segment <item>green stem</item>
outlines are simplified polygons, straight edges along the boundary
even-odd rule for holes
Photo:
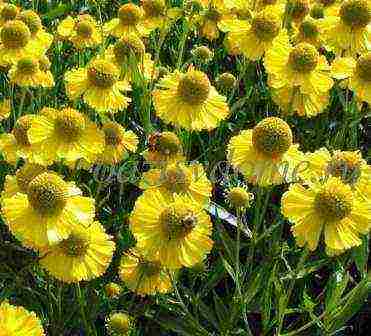
[[[86,317],[84,299],[82,295],[82,293],[79,282],[75,286],[76,294],[79,304],[81,316],[82,318],[85,331],[86,332],[88,336],[92,335],[96,335],[96,333],[92,331],[91,327]]]
[[[177,64],[176,68],[179,70],[180,69],[182,65],[185,47],[186,41],[188,36],[189,28],[186,20],[183,20],[183,25],[182,29],[183,29],[181,37],[179,44],[179,52]]]

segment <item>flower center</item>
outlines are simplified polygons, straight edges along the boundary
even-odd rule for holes
[[[122,24],[134,26],[138,24],[141,19],[142,16],[140,8],[134,4],[130,3],[129,3],[120,7],[118,14],[118,16]]]
[[[218,22],[220,20],[222,16],[220,12],[215,8],[213,7],[211,7],[207,9],[204,15],[206,19],[214,22]]]
[[[334,4],[335,4],[336,0],[322,0],[318,1],[325,7],[328,7]]]
[[[318,63],[319,56],[318,52],[314,46],[308,43],[303,42],[299,44],[290,52],[289,59],[289,64],[294,71],[305,74],[309,73],[315,69]]]
[[[31,33],[28,27],[22,21],[18,20],[13,20],[15,21],[10,21],[4,24],[0,34],[2,43],[6,49],[20,49],[25,47],[29,41],[31,37]]]
[[[143,55],[145,51],[145,47],[142,41],[135,35],[129,35],[131,36],[124,37],[115,44],[113,50],[114,55],[117,63],[121,64],[122,63],[126,62],[128,57],[130,57],[130,55],[134,55],[135,57],[139,57]]]
[[[130,323],[129,319],[127,315],[123,313],[113,313],[110,317],[108,323],[109,329],[116,335],[126,335],[130,328]]]
[[[121,131],[119,125],[113,122],[111,122],[104,125],[103,128],[104,133],[105,137],[105,141],[106,145],[112,146],[116,146],[120,144],[122,140]]]
[[[177,90],[181,98],[187,103],[191,105],[199,105],[205,102],[209,96],[210,88],[210,83],[207,75],[197,70],[193,70],[183,75],[179,82]]]
[[[316,24],[315,20],[309,19],[302,22],[299,28],[299,33],[305,38],[311,39],[315,39],[318,38],[319,34],[319,30]]]
[[[59,214],[63,209],[66,203],[67,188],[66,184],[60,177],[55,174],[45,172],[40,174],[33,179],[29,184],[27,192],[28,199],[30,204],[34,210],[43,216],[50,216]]]
[[[20,13],[19,18],[22,22],[24,22],[29,29],[32,35],[34,35],[42,29],[42,23],[40,18],[37,13],[31,10],[25,10]]]
[[[42,166],[37,164],[27,163],[24,166],[18,170],[16,174],[16,178],[17,184],[22,193],[27,193],[28,187],[30,182],[37,176],[42,173],[46,171],[45,167]]]
[[[293,138],[291,130],[288,124],[283,120],[279,118],[275,117],[268,117],[263,120],[254,127],[252,137],[252,141],[255,149],[260,153],[270,158],[278,158],[282,156],[289,149],[292,144]]]
[[[162,185],[168,190],[173,193],[177,193],[186,192],[188,189],[191,183],[190,177],[188,175],[185,170],[180,167],[174,166],[175,167],[170,167],[165,170],[162,177]]]
[[[248,207],[250,202],[252,199],[252,194],[245,190],[244,188],[240,187],[234,187],[229,190],[227,197],[229,202],[233,207],[238,208],[244,208]]]
[[[311,9],[310,12],[310,16],[315,19],[319,19],[324,18],[324,6],[320,4],[314,4]]]
[[[358,60],[357,61],[356,68],[355,70],[357,74],[363,81],[370,82],[371,80],[371,52],[367,53],[367,54],[360,56]]]
[[[150,261],[146,260],[142,259],[144,260],[140,260],[139,265],[139,272],[141,276],[146,277],[150,277],[155,276],[159,274],[161,270],[161,266],[159,262],[154,261]]]
[[[80,138],[84,131],[85,127],[85,121],[84,116],[77,111],[70,108],[66,108],[59,112],[57,116],[54,121],[54,129],[58,137],[59,137],[65,141],[71,143],[76,141]]]
[[[160,153],[164,155],[173,156],[181,152],[182,151],[182,147],[179,138],[174,133],[170,132],[165,132],[161,133],[156,133],[151,135],[149,139],[149,146],[152,151],[160,152]]]
[[[30,144],[27,133],[31,126],[31,119],[33,119],[29,116],[27,115],[19,118],[16,123],[12,131],[12,133],[14,136],[17,142],[17,144],[24,146],[30,146]]]
[[[320,216],[326,221],[330,222],[342,220],[350,214],[352,210],[353,204],[353,200],[352,193],[349,186],[346,186],[338,183],[336,184],[330,181],[322,188],[316,196],[314,202],[314,206]]]
[[[166,8],[166,6],[164,0],[143,0],[142,5],[144,11],[146,16],[149,17],[159,17],[163,15]]]
[[[340,11],[340,17],[343,23],[348,26],[354,29],[358,29],[365,28],[371,21],[371,9],[368,5],[368,0],[349,0],[342,3]]]
[[[39,67],[38,61],[28,58],[23,58],[25,59],[20,59],[17,64],[17,68],[20,74],[21,73],[23,75],[29,75],[29,76],[33,75],[38,71]]]
[[[106,61],[102,60],[97,60],[88,67],[87,74],[88,79],[91,84],[92,85],[98,88],[105,89],[109,89],[114,85],[118,78],[118,71],[114,65]]]
[[[263,6],[274,5],[277,3],[277,0],[262,0],[261,2]]]
[[[358,152],[341,152],[334,155],[332,159],[328,164],[326,171],[333,176],[340,178],[345,184],[355,184],[358,180],[361,174],[361,158]]]
[[[176,208],[173,206],[168,206],[160,215],[160,220],[161,224],[169,239],[172,240],[181,239],[185,237],[193,230],[197,223],[197,219],[191,210],[187,209],[186,207],[180,208]]]
[[[59,247],[61,248],[65,255],[73,258],[74,257],[80,257],[85,256],[89,246],[89,241],[84,237],[80,235],[76,234],[72,234],[66,239],[65,239],[59,243]]]
[[[254,33],[258,38],[259,40],[266,41],[270,41],[274,39],[278,34],[280,29],[280,25],[279,18],[273,13],[266,12],[262,12],[255,17],[252,22],[252,29]]]
[[[0,15],[0,16],[3,21],[7,21],[14,20],[16,17],[18,13],[18,7],[12,4],[6,4],[2,9]]]
[[[94,30],[92,23],[87,20],[84,20],[76,22],[75,27],[76,34],[80,37],[84,39],[88,39],[91,38],[92,35]]]
[[[308,14],[310,9],[309,2],[308,0],[292,0],[288,2],[288,10],[291,15],[292,19],[295,21],[300,21]]]

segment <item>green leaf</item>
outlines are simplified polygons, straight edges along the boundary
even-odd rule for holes
[[[354,260],[358,270],[361,274],[362,277],[365,277],[367,274],[367,268],[369,252],[369,236],[367,235],[363,237],[363,241],[361,245],[353,249],[352,254],[352,256]]]
[[[325,305],[327,311],[331,311],[336,308],[346,288],[349,281],[349,276],[342,267],[339,269],[334,273],[333,273],[329,279],[326,288],[326,292]]]

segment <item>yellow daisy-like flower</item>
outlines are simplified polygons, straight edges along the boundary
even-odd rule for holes
[[[371,208],[369,203],[356,197],[353,193],[350,186],[345,184],[338,178],[331,177],[323,182],[318,181],[306,187],[299,184],[293,184],[287,192],[283,195],[282,202],[282,213],[286,217],[293,223],[292,232],[296,239],[299,246],[308,245],[309,250],[314,251],[317,247],[323,231],[324,233],[324,239],[326,247],[331,250],[342,251],[361,244],[360,234],[367,234],[371,225]]]
[[[18,20],[24,22],[29,29],[31,34],[31,39],[30,44],[36,48],[39,48],[44,51],[48,50],[51,45],[53,41],[53,35],[46,32],[42,25],[41,20],[39,16],[35,11],[31,10],[23,10],[17,17]]]
[[[12,336],[45,336],[45,334],[41,323],[35,313],[31,312],[20,306],[16,306],[12,305],[5,301],[0,306],[0,335],[5,336],[9,335]]]
[[[114,44],[108,47],[105,52],[104,57],[110,62],[116,65],[121,71],[121,77],[129,81],[133,81],[135,73],[139,71],[141,75],[142,75],[148,80],[156,77],[156,71],[154,68],[154,63],[151,58],[150,54],[145,52],[145,46],[141,39],[137,35],[131,34],[123,37]]]
[[[106,34],[112,35],[115,37],[120,38],[131,34],[135,34],[139,36],[146,36],[149,34],[149,30],[147,30],[143,24],[143,17],[144,13],[142,8],[132,3],[126,3],[119,8],[117,18],[113,19],[105,24],[103,28]]]
[[[186,196],[174,194],[173,200],[170,200],[158,190],[153,191],[147,191],[141,196],[137,200],[133,211],[130,218],[130,227],[137,241],[137,248],[142,252],[144,257],[150,261],[157,260],[165,267],[172,269],[177,269],[183,266],[190,267],[202,261],[211,250],[214,241],[210,238],[212,231],[212,224],[209,216],[198,203]]]
[[[306,154],[307,158],[308,166],[301,174],[304,180],[311,180],[324,179],[330,176],[338,177],[343,183],[348,184],[355,190],[366,200],[371,198],[371,189],[369,186],[369,182],[371,178],[371,166],[363,159],[360,151],[341,151],[337,150],[331,153],[325,148],[321,148],[313,153]]]
[[[126,80],[120,80],[120,70],[112,63],[104,59],[95,59],[85,68],[80,68],[67,72],[65,76],[67,93],[72,101],[82,96],[84,101],[90,106],[95,109],[100,113],[113,113],[126,108],[131,100],[122,93],[131,89],[130,86]]]
[[[225,196],[228,203],[231,207],[241,211],[248,209],[251,205],[251,203],[254,199],[254,194],[248,191],[246,187],[240,186],[233,186],[235,187],[230,187],[227,191]]]
[[[96,278],[104,274],[108,267],[112,259],[115,248],[115,244],[112,240],[110,236],[106,234],[102,225],[98,222],[94,222],[87,226],[76,226],[67,237],[47,250],[45,256],[41,258],[40,262],[41,266],[47,270],[51,275],[61,281],[68,283],[76,283],[83,280],[88,281]]]
[[[29,184],[35,177],[44,172],[46,172],[46,168],[43,166],[38,164],[26,162],[25,165],[18,169],[15,175],[7,175],[5,181],[4,186],[4,190],[2,191],[1,198],[8,198],[12,197],[18,193],[22,193],[27,194],[28,186]]]
[[[159,261],[152,261],[146,260],[137,250],[133,249],[125,253],[122,257],[118,272],[121,279],[129,289],[140,295],[153,295],[157,293],[166,293],[172,290],[171,278]]]
[[[247,59],[255,61],[261,58],[267,50],[271,49],[275,40],[281,39],[285,34],[281,27],[282,24],[279,9],[278,7],[271,7],[256,13],[255,13],[250,23],[245,20],[232,20],[227,22],[223,25],[222,30],[228,33],[228,39],[232,46],[236,45],[238,49]]]
[[[346,83],[349,88],[354,91],[356,95],[359,100],[367,102],[371,105],[371,51],[362,55],[356,60],[352,58],[348,57],[343,58],[339,58],[334,61],[332,67],[332,74],[335,79],[342,80],[347,80]]]
[[[43,52],[42,48],[39,47],[33,43],[31,43],[31,33],[29,29],[25,23],[19,20],[12,20],[14,21],[9,21],[4,24],[0,31],[0,38],[1,42],[0,47],[0,66],[7,66],[14,63],[20,59],[25,57],[32,56],[41,56]]]
[[[315,46],[317,48],[323,47],[325,44],[323,37],[322,27],[319,23],[319,21],[309,16],[299,23],[299,25],[295,29],[295,34],[294,32],[293,40],[294,44],[298,44],[304,42],[308,43]]]
[[[22,87],[54,87],[54,80],[52,75],[50,71],[42,71],[42,67],[39,61],[33,57],[27,57],[25,58],[20,58],[10,69],[8,74],[9,76],[10,82],[18,85]]]
[[[0,102],[0,121],[9,117],[11,109],[11,104],[10,99],[5,99]]]
[[[58,34],[63,38],[72,42],[75,48],[79,49],[92,48],[97,46],[102,43],[102,33],[99,29],[98,25],[94,18],[89,15],[85,14],[79,16],[75,18],[69,16],[62,21],[59,25],[57,29]]]
[[[232,137],[228,146],[228,161],[244,175],[249,182],[262,186],[266,186],[274,184],[280,184],[286,182],[290,182],[296,178],[296,172],[304,160],[304,154],[298,150],[299,144],[293,144],[293,137],[292,132],[288,124],[282,119],[275,117],[269,117],[264,119],[260,122],[252,129],[242,131],[239,135]]]
[[[324,32],[324,37],[329,47],[333,48],[336,54],[340,56],[354,56],[371,50],[370,44],[371,20],[371,0],[345,0],[338,5],[334,14],[334,16],[325,17],[322,21],[321,20]]]
[[[300,23],[309,13],[310,11],[310,7],[311,1],[309,0],[288,0],[286,6],[286,12],[290,19],[291,20],[296,24]]]
[[[268,76],[268,83],[272,88],[277,89],[285,87],[296,88],[303,94],[309,94],[322,95],[327,93],[333,85],[333,81],[330,76],[330,68],[324,56],[320,55],[314,46],[305,42],[300,43],[295,46],[291,46],[287,34],[283,34],[280,38],[274,41],[272,47],[267,51],[264,62]]]
[[[210,130],[217,127],[220,122],[228,117],[229,113],[229,108],[226,101],[226,97],[219,94],[211,84],[206,74],[200,71],[190,67],[186,73],[182,73],[176,70],[175,72],[170,74],[161,80],[159,84],[159,88],[153,92],[154,104],[157,115],[166,122],[174,125],[178,127],[182,127],[188,130]]]
[[[84,159],[92,163],[96,156],[102,152],[104,148],[104,133],[98,129],[96,124],[91,121],[85,116],[76,110],[69,108],[65,108],[60,111],[52,109],[45,109],[41,111],[40,115],[36,116],[33,121],[32,126],[27,132],[30,143],[40,149],[40,155],[47,161],[57,162],[64,159],[68,165],[72,164],[80,159]]]
[[[272,89],[272,97],[274,101],[281,109],[283,115],[287,115],[296,114],[302,117],[307,117],[309,118],[314,117],[323,112],[329,102],[329,92],[325,92],[320,94],[306,93],[301,92],[298,88],[294,87],[285,87],[278,89]]]
[[[198,163],[187,165],[181,162],[170,164],[161,169],[157,168],[152,169],[144,173],[140,183],[140,188],[151,191],[154,190],[159,190],[163,196],[171,199],[173,194],[179,194],[186,195],[202,205],[204,205],[211,198],[212,186],[206,175],[202,165]]]
[[[108,318],[106,323],[109,334],[109,335],[116,336],[127,336],[132,327],[133,322],[131,318],[126,314],[125,313],[115,312],[116,313],[111,313]]]
[[[102,129],[104,133],[105,139],[105,146],[103,152],[97,157],[97,162],[105,164],[113,165],[118,163],[124,159],[128,154],[130,152],[135,152],[137,148],[138,142],[138,138],[135,133],[131,131],[127,131],[119,124],[115,122],[109,122],[104,124]]]
[[[114,299],[119,297],[122,292],[122,288],[119,284],[113,282],[107,283],[104,288],[104,290],[106,294],[110,299]]]
[[[74,184],[65,182],[61,177],[54,173],[45,172],[38,175],[29,182],[26,193],[17,193],[13,196],[2,200],[2,210],[4,218],[12,233],[21,241],[23,245],[36,249],[41,249],[46,247],[68,237],[71,231],[75,226],[82,225],[86,227],[91,224],[95,215],[95,211],[94,200],[90,198],[81,196],[81,190],[77,188]]]
[[[166,131],[161,133],[157,132],[150,135],[148,141],[149,145],[147,150],[143,153],[144,158],[154,167],[162,167],[170,163],[174,163],[186,160],[185,159],[181,142],[175,133]]]
[[[36,115],[24,115],[19,118],[16,122],[11,133],[0,134],[0,148],[5,158],[5,160],[11,164],[15,164],[19,158],[23,158],[31,162],[37,163],[43,165],[49,164],[49,162],[42,157],[39,146],[32,146],[29,140],[28,131],[31,127],[32,123],[35,119]]]
[[[7,22],[13,20],[15,20],[20,11],[20,8],[17,6],[13,4],[7,3],[0,3],[0,27],[4,25]]]

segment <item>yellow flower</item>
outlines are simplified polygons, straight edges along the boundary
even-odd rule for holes
[[[118,272],[121,279],[129,289],[140,295],[153,295],[157,293],[166,293],[172,290],[171,280],[168,274],[162,265],[157,261],[152,261],[146,260],[137,250],[133,249],[128,251],[122,256]]]
[[[103,226],[98,222],[93,222],[88,226],[75,226],[67,237],[54,246],[50,247],[40,261],[41,266],[47,270],[51,275],[61,281],[69,283],[75,283],[83,280],[88,281],[96,278],[104,274],[108,267],[112,259],[115,248],[115,244],[105,232]]]
[[[309,16],[299,23],[297,27],[294,27],[295,31],[293,38],[294,44],[298,44],[304,42],[308,43],[315,46],[317,48],[323,47],[326,44],[323,38],[323,34],[321,24],[320,26],[319,21]]]
[[[109,46],[106,50],[104,56],[108,62],[115,64],[121,71],[121,78],[125,79],[132,82],[137,71],[148,80],[156,77],[156,69],[154,69],[154,63],[151,58],[150,54],[145,52],[145,46],[141,39],[137,35],[131,34],[123,37],[113,45]]]
[[[175,133],[166,131],[161,133],[157,132],[150,135],[148,141],[149,143],[148,150],[143,153],[144,158],[154,167],[162,167],[170,163],[174,163],[180,161],[184,161],[183,150],[182,145],[179,139]]]
[[[21,58],[15,63],[11,67],[8,74],[9,76],[10,82],[18,85],[22,87],[39,87],[37,86],[46,87],[54,87],[54,80],[52,75],[49,70],[43,71],[39,61],[35,58],[31,57],[27,57],[25,58]]]
[[[64,159],[68,165],[74,164],[78,159],[85,159],[90,163],[94,162],[95,157],[102,152],[104,148],[104,135],[102,131],[98,130],[97,125],[91,121],[85,116],[76,110],[69,108],[65,108],[60,111],[52,109],[45,109],[37,116],[33,120],[32,126],[27,132],[29,141],[32,145],[40,148],[40,155],[47,161],[52,161],[57,162]]]
[[[33,178],[28,184],[27,193],[18,193],[8,198],[3,198],[2,203],[3,216],[11,231],[21,241],[23,245],[36,249],[41,249],[46,247],[68,237],[73,227],[79,225],[83,225],[86,227],[91,224],[95,215],[95,211],[94,200],[90,198],[81,196],[81,190],[77,188],[74,184],[65,182],[61,177],[54,173],[44,172]]]
[[[258,12],[265,9],[271,10],[279,10],[280,15],[283,15],[285,8],[286,0],[224,0],[225,6],[234,14],[240,19],[251,19],[253,12]]]
[[[367,102],[371,105],[371,52],[363,54],[356,60],[349,57],[339,58],[335,60],[332,66],[332,74],[335,79],[342,80],[347,79],[347,85],[350,89],[354,91],[356,95],[359,100]]]
[[[325,148],[321,148],[313,153],[306,154],[308,166],[301,174],[304,180],[312,180],[323,179],[332,176],[337,177],[342,180],[343,183],[350,185],[352,189],[356,190],[365,200],[370,199],[371,195],[371,189],[369,186],[369,182],[371,178],[371,167],[362,157],[361,151],[341,151],[337,150],[331,153]]]
[[[138,138],[133,131],[127,131],[119,124],[115,122],[109,122],[104,124],[102,129],[104,133],[105,139],[105,146],[103,151],[98,157],[96,162],[106,164],[112,165],[116,164],[123,160],[128,154],[130,152],[135,152],[137,148],[138,142]]]
[[[128,3],[123,5],[119,8],[117,18],[114,19],[106,23],[103,28],[106,34],[112,35],[115,37],[120,38],[131,34],[135,34],[139,36],[146,36],[150,33],[143,24],[143,9],[140,7],[132,3]]]
[[[310,5],[311,1],[309,0],[289,0],[287,1],[286,10],[287,14],[292,21],[296,24],[297,24],[303,20],[309,13],[310,9]]]
[[[274,101],[281,109],[283,115],[287,115],[296,114],[302,117],[307,117],[309,118],[314,117],[323,112],[329,102],[329,92],[325,92],[320,94],[306,93],[301,92],[298,88],[294,87],[290,87],[286,86],[279,89],[273,89],[271,93]]]
[[[181,195],[174,195],[171,201],[159,191],[154,191],[146,191],[136,202],[134,210],[131,215],[130,222],[131,229],[137,241],[137,247],[144,257],[150,261],[157,260],[165,267],[172,269],[177,269],[183,266],[190,267],[203,260],[214,244],[210,237],[212,232],[212,224],[210,218],[200,205],[188,197]]]
[[[0,121],[4,120],[2,119],[7,119],[9,117],[11,109],[11,104],[10,99],[5,99],[0,102]]]
[[[0,38],[1,42],[0,47],[0,66],[7,66],[16,62],[21,58],[30,56],[37,57],[41,56],[44,50],[33,43],[31,43],[31,33],[29,29],[25,23],[19,20],[12,20],[14,21],[9,21],[4,24],[0,31]]]
[[[288,124],[282,119],[275,117],[269,117],[264,119],[260,122],[252,129],[242,131],[239,135],[232,137],[228,146],[228,161],[245,176],[249,182],[262,186],[266,186],[274,184],[280,184],[286,182],[290,182],[296,178],[296,172],[304,160],[304,154],[299,151],[299,145],[293,143],[293,137],[292,132]]]
[[[107,328],[110,335],[115,336],[127,336],[131,328],[132,324],[132,320],[127,314],[118,312],[114,312],[116,313],[111,313],[107,320]]]
[[[8,302],[3,302],[0,306],[0,335],[5,336],[9,335],[14,336],[45,336],[45,334],[41,323],[35,313],[27,311],[24,307],[10,305]]]
[[[369,203],[356,197],[353,193],[350,186],[342,183],[340,179],[335,177],[331,177],[323,182],[319,181],[311,184],[307,187],[297,184],[291,185],[289,190],[283,195],[282,202],[282,213],[286,217],[293,223],[292,232],[296,239],[299,246],[303,246],[307,244],[309,249],[313,251],[317,248],[322,232],[324,232],[324,241],[327,249],[341,251],[357,246],[361,244],[360,234],[367,234],[371,225],[371,208]]]
[[[236,46],[238,49],[247,59],[255,61],[261,58],[267,50],[273,48],[274,42],[278,39],[282,39],[285,34],[283,30],[281,30],[281,19],[279,9],[278,7],[270,7],[255,14],[250,23],[245,20],[231,20],[223,25],[222,30],[228,33],[228,39],[232,46]]]
[[[161,169],[157,168],[152,169],[144,173],[140,183],[140,188],[151,191],[155,190],[159,190],[163,196],[171,199],[173,194],[179,194],[186,195],[202,205],[208,202],[211,196],[212,186],[205,173],[202,165],[198,163],[193,163],[188,166],[181,162],[170,164]]]
[[[120,285],[116,283],[112,282],[109,283],[104,286],[105,291],[106,295],[111,299],[118,298],[120,295],[122,291],[122,289]]]
[[[17,17],[18,20],[24,22],[29,29],[31,34],[31,39],[30,44],[37,49],[39,48],[45,52],[51,45],[53,41],[53,36],[45,31],[42,24],[41,20],[39,16],[35,11],[31,10],[23,10]]]
[[[229,188],[226,194],[226,198],[228,202],[231,207],[240,210],[245,210],[251,207],[251,202],[252,202],[254,198],[254,194],[249,192],[246,187],[238,186],[233,187]]]
[[[332,16],[325,17],[321,22],[323,27],[324,37],[329,47],[333,48],[336,54],[340,56],[355,56],[358,54],[366,52],[370,50],[371,13],[371,0],[345,0],[338,5]]]
[[[305,42],[300,43],[293,47],[290,44],[286,33],[273,42],[272,48],[267,51],[264,62],[268,76],[268,84],[275,89],[279,89],[284,87],[297,88],[301,93],[306,94],[324,95],[329,91],[333,84],[330,74],[330,68],[324,56],[320,55],[314,46]]]
[[[42,165],[46,165],[50,163],[41,156],[40,148],[37,146],[32,146],[29,140],[28,133],[27,133],[36,117],[35,115],[24,115],[19,118],[16,122],[11,133],[0,134],[0,148],[5,158],[5,160],[11,164],[15,164],[19,158],[27,159],[30,162],[38,163]]]
[[[0,27],[4,25],[7,22],[13,20],[15,20],[20,11],[20,8],[17,6],[13,4],[7,3],[0,3]]]
[[[89,15],[86,14],[77,16],[76,18],[69,16],[60,23],[57,29],[58,34],[63,38],[72,42],[75,48],[79,49],[92,48],[97,46],[102,43],[102,33],[99,29],[98,25],[93,17]]]
[[[130,98],[126,97],[122,92],[130,90],[130,86],[126,80],[119,80],[120,73],[119,69],[113,64],[103,59],[95,59],[86,68],[80,68],[67,72],[65,76],[67,93],[72,101],[82,96],[84,101],[90,106],[95,109],[100,113],[114,113],[127,107],[130,101]]]
[[[210,130],[217,127],[220,122],[228,117],[229,113],[229,108],[226,102],[226,97],[219,94],[211,84],[206,74],[191,67],[190,67],[186,73],[181,73],[177,70],[164,78],[160,81],[159,86],[153,93],[155,109],[158,116],[166,122],[174,125],[178,127],[182,127],[188,130],[200,130],[205,129]]]

